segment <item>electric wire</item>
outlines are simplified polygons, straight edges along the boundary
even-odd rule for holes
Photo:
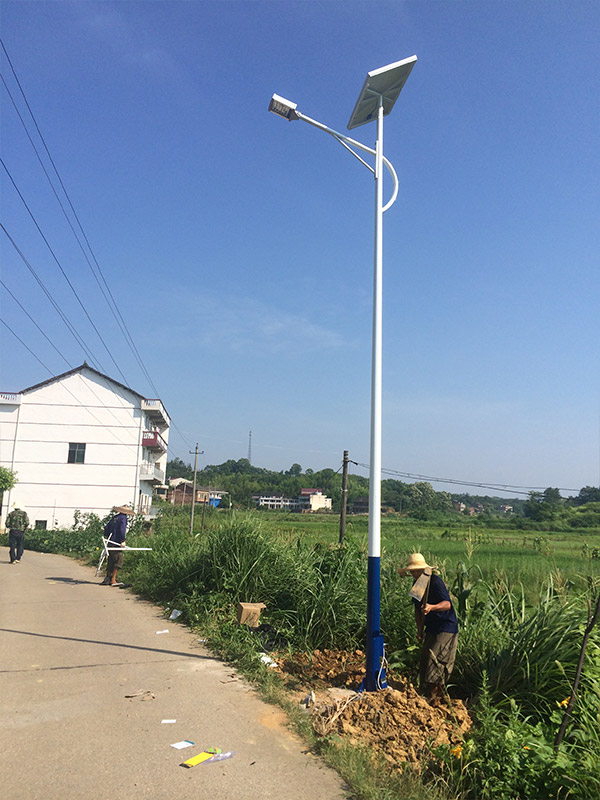
[[[82,350],[87,360],[97,368],[102,368],[100,363],[87,344],[68,319],[33,267],[18,246],[3,224],[0,221],[0,227],[7,237],[16,251],[27,267],[42,290]]]
[[[123,441],[116,433],[96,416],[88,405],[86,405],[63,383],[63,387],[67,392],[74,399],[77,406],[83,408],[97,423],[111,434],[117,441],[117,442],[125,447],[139,447],[137,442],[128,443]],[[55,377],[54,373],[37,355],[16,333],[6,322],[4,319],[0,318],[0,321],[21,344],[47,371],[53,377]],[[112,410],[112,409],[106,406],[88,383],[87,387],[91,392],[99,401],[103,409],[110,412],[119,424],[121,430],[120,422]],[[83,377],[79,373],[79,377],[83,380]]]
[[[81,233],[112,303],[110,303],[82,245],[55,190],[51,180],[45,168],[15,101],[4,79],[2,79],[10,98],[47,177],[64,214],[99,286],[125,338],[149,384],[155,392],[159,393],[144,363],[108,284],[78,215],[75,209],[31,107],[3,41],[0,38],[0,43],[12,72],[14,78],[41,141]]]
[[[5,283],[0,278],[0,283],[3,287],[13,299],[23,312],[30,320],[40,332],[56,352],[63,360],[70,369],[72,366],[65,357],[43,330],[36,321],[20,302]]]
[[[62,211],[105,299],[123,335],[147,381],[159,398],[160,394],[145,365],[103,273],[78,215],[75,209],[31,107],[3,41],[0,38],[0,44],[5,55],[16,83],[63,192],[106,289],[104,290],[89,258],[75,230],[61,201],[35,144],[29,132],[15,100],[3,76],[2,81],[43,170]],[[128,383],[107,346],[88,316],[93,326],[125,383]],[[172,426],[182,440],[190,448],[191,444],[175,423],[171,421]],[[19,194],[17,187],[3,162],[3,165]],[[28,211],[33,218],[24,200],[20,195]],[[110,297],[111,303],[107,296],[107,292]]]
[[[12,72],[52,167],[94,262],[102,283],[99,278],[57,192],[24,120],[19,110],[16,102],[3,76],[0,77],[29,140],[65,218],[111,311],[125,339],[149,384],[158,395],[158,392],[142,359],[104,275],[69,195],[25,94],[9,56],[1,39],[0,43],[10,65]]]
[[[443,483],[508,492],[513,491],[517,494],[528,495],[530,491],[542,491],[548,487],[530,486],[481,482],[473,482],[449,478],[443,478],[398,471],[386,468],[382,468],[382,473],[418,480],[432,481],[438,483]],[[560,491],[576,492],[579,490],[565,487],[559,487]],[[359,466],[365,469],[369,470],[369,465],[364,463],[354,462]]]
[[[19,196],[44,242],[50,252],[60,271],[88,320],[122,378],[126,384],[127,380],[121,370],[112,353],[90,315],[86,307],[66,273],[59,260],[41,229],[35,217],[2,158],[0,158],[0,163],[7,174],[15,190]]]

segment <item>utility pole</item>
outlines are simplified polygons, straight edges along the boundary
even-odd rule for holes
[[[249,434],[248,457],[248,461],[251,465],[252,461],[252,432],[250,429]]]
[[[349,460],[348,455],[348,451],[344,451],[343,456],[343,466],[342,479],[341,500],[340,521],[339,536],[339,541],[340,545],[344,541],[346,525],[347,497],[348,489],[347,485],[348,471],[348,466]]]
[[[193,535],[194,516],[196,495],[196,485],[197,463],[198,453],[199,455],[198,446],[197,442],[194,451],[187,451],[191,454],[195,454],[194,467],[193,490],[191,511],[190,530],[190,535]],[[204,453],[204,451],[200,451],[200,455]]]

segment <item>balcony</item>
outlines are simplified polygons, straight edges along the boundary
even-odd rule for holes
[[[167,444],[161,435],[156,431],[143,431],[142,436],[142,446],[147,448],[154,452],[157,452],[162,454],[167,452]]]
[[[0,392],[0,405],[21,405],[21,394],[19,393]]]
[[[147,415],[153,424],[155,424],[161,427],[168,427],[170,424],[170,419],[162,403],[159,399],[142,399],[141,404],[141,408]]]
[[[143,463],[140,468],[140,480],[153,482],[154,483],[163,484],[165,477],[165,471],[156,465]]]

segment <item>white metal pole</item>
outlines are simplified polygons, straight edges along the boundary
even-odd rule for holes
[[[381,476],[382,404],[382,316],[383,210],[383,98],[380,97],[377,122],[377,135],[375,165],[376,190],[373,303],[372,362],[371,401],[371,422],[369,504],[369,534],[368,553],[369,557],[380,557]]]
[[[366,668],[364,687],[367,691],[374,691],[387,686],[383,667],[384,649],[383,637],[380,630],[380,530],[381,508],[382,368],[382,260],[383,183],[383,99],[380,95],[377,123],[377,136],[375,160],[375,179],[376,183],[373,309],[371,406],[371,433],[370,456],[368,555],[367,587]]]

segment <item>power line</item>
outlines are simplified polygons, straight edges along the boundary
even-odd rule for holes
[[[126,443],[120,438],[115,431],[100,420],[93,412],[90,407],[84,404],[69,388],[66,384],[62,384],[63,388],[74,399],[77,406],[85,410],[100,426],[109,431],[119,444],[125,447],[139,447],[138,442]],[[54,373],[16,333],[1,317],[0,320],[10,332],[22,345],[48,372],[54,378]],[[119,424],[120,429],[123,429],[118,418],[111,408],[107,406],[97,394],[92,387],[88,383],[87,387],[100,403],[102,408],[110,413]],[[83,377],[79,373],[79,378],[83,381]],[[126,405],[121,407],[126,410]]]
[[[27,259],[5,227],[1,222],[0,227],[7,237],[20,257],[23,261],[44,293],[49,300],[56,311],[77,343],[81,348],[86,358],[93,364],[103,369],[98,359],[92,352],[88,345],[70,322],[31,264]]]
[[[513,491],[517,494],[528,495],[530,491],[542,491],[548,487],[515,485],[509,484],[496,484],[484,482],[472,482],[450,478],[443,478],[398,471],[384,468],[382,468],[382,472],[388,474],[408,478],[414,480],[420,480],[479,488],[506,492]],[[559,487],[559,491],[577,492],[577,489]],[[368,470],[370,465],[356,462],[358,466]]]
[[[161,395],[147,369],[108,284],[78,215],[75,209],[31,107],[3,41],[0,38],[0,43],[24,102],[56,176],[76,222],[106,290],[105,292],[82,244],[54,187],[52,180],[46,169],[9,88],[2,76],[3,83],[19,118],[39,161],[62,211],[105,299],[124,337],[144,375],[157,397]],[[88,315],[90,321],[126,384],[128,382],[102,338]],[[186,444],[191,447],[189,441],[172,420],[172,426]],[[40,232],[56,261],[57,260],[43,235]],[[17,188],[9,173],[12,182],[18,192]],[[28,207],[19,193],[28,211]],[[111,303],[107,296],[107,292],[110,297]],[[65,274],[65,279],[70,284]]]
[[[77,213],[72,202],[29,103],[12,62],[4,44],[0,38],[0,43],[10,66],[13,75],[56,176],[94,262],[106,290],[104,289],[60,199],[30,134],[23,118],[3,76],[2,81],[18,116],[63,213],[97,283],[126,341],[138,363],[149,384],[158,395],[158,390],[154,384],[137,348],[125,321],[107,282]]]
[[[29,313],[2,280],[0,278],[0,283],[17,304],[44,337],[63,360],[64,360],[68,367],[72,366],[61,352],[43,330],[36,321]]]
[[[33,213],[29,207],[6,165],[3,159],[0,157],[0,163],[7,174],[15,190],[19,196],[46,245],[64,278],[87,318],[125,383],[128,383],[125,377],[108,346],[99,331],[69,278],[41,229]]]

